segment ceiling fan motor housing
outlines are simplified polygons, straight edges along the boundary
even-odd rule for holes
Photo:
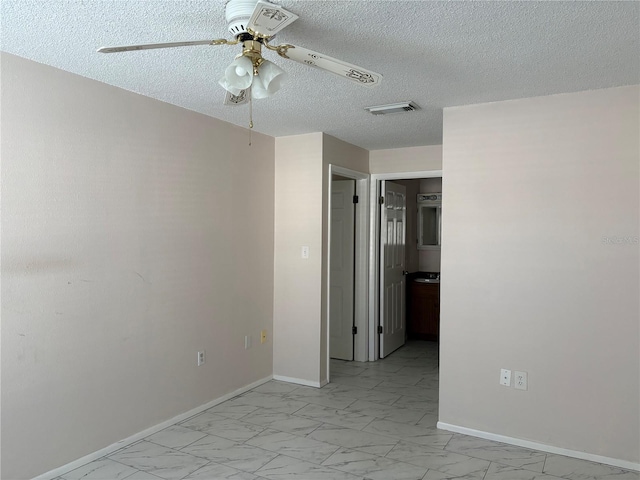
[[[257,3],[257,0],[229,0],[226,5],[225,10],[225,17],[228,25],[228,29],[231,34],[237,37],[239,35],[247,32],[246,28]]]

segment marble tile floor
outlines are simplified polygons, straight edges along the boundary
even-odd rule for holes
[[[196,480],[442,480],[457,479],[480,480],[640,480],[639,473],[614,467],[498,443],[436,429],[438,409],[438,374],[436,345],[428,342],[410,342],[384,360],[370,363],[331,361],[331,384],[319,389],[272,381],[93,462],[62,475],[56,480]]]

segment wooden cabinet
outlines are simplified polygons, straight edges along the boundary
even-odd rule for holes
[[[439,283],[422,283],[411,281],[410,283],[408,303],[408,319],[407,323],[408,337],[414,339],[438,341],[439,331]]]

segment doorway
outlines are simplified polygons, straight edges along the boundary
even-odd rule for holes
[[[377,174],[371,174],[370,193],[371,214],[369,252],[372,264],[369,273],[369,312],[368,361],[374,361],[381,358],[381,347],[379,328],[383,326],[381,320],[383,316],[381,305],[385,301],[381,297],[381,287],[384,283],[384,269],[381,263],[383,259],[381,253],[381,236],[383,232],[380,221],[382,209],[386,207],[380,202],[383,195],[383,182],[389,180],[397,181],[422,179],[431,180],[442,177],[442,170],[397,173]],[[418,191],[409,191],[407,195],[407,208],[414,209]],[[414,226],[409,225],[408,238],[415,242]],[[408,263],[418,262],[418,254],[416,250],[414,259],[410,259]]]
[[[328,181],[328,233],[327,252],[325,268],[328,273],[326,277],[326,321],[327,326],[326,339],[326,373],[330,377],[330,358],[342,351],[349,360],[367,361],[368,355],[367,349],[369,334],[368,310],[369,242],[369,201],[370,178],[368,174],[329,164]],[[348,209],[334,208],[336,201],[348,206],[350,200],[353,211],[353,217],[348,213]],[[353,228],[343,222],[353,218]],[[345,274],[339,280],[334,273]],[[352,314],[349,313],[349,298],[352,305]],[[351,185],[355,193],[349,198]],[[335,229],[341,230],[341,235],[336,235]],[[353,260],[347,258],[351,252]]]

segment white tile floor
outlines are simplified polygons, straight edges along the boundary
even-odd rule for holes
[[[559,456],[437,430],[438,394],[437,351],[433,343],[413,341],[382,361],[370,363],[331,361],[332,383],[319,389],[272,381],[114,453],[63,475],[60,480],[159,480],[199,479],[270,480],[430,480],[453,479],[498,480],[639,480],[639,474],[605,465]]]

